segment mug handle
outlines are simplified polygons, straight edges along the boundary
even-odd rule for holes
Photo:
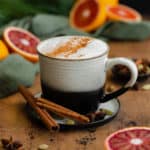
[[[130,80],[120,89],[116,91],[109,94],[104,94],[101,100],[101,102],[106,102],[112,99],[113,98],[114,98],[121,95],[121,94],[125,93],[128,89],[134,85],[137,79],[138,75],[138,71],[136,66],[134,62],[126,58],[118,57],[120,58],[115,58],[107,59],[106,64],[106,71],[110,69],[116,65],[123,65],[125,66],[130,70],[131,74]]]

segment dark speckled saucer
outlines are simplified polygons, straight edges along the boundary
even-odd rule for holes
[[[98,120],[85,124],[81,124],[74,122],[75,123],[70,123],[70,119],[64,118],[59,117],[55,115],[53,115],[53,117],[60,126],[61,129],[76,129],[74,128],[79,129],[90,128],[92,127],[101,126],[107,123],[113,119],[114,118],[115,118],[119,111],[120,107],[120,103],[118,99],[116,98],[114,98],[108,102],[102,103],[100,103],[97,110],[102,109],[106,109],[111,111],[112,113],[111,115],[107,115],[102,119]],[[40,119],[34,111],[27,105],[26,108],[27,106],[26,110],[28,114],[31,118],[35,120],[39,123],[41,123],[41,120]],[[41,95],[41,93],[39,93],[34,96],[36,97],[40,97]]]

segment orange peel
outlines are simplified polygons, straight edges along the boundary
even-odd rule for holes
[[[8,48],[7,47],[3,41],[1,39],[0,42],[0,60],[2,60],[6,58],[9,54]]]
[[[113,6],[118,4],[119,2],[119,0],[99,0],[101,4],[102,4],[106,6]]]

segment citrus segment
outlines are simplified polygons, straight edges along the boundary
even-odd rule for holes
[[[107,150],[150,150],[150,128],[142,127],[134,127],[132,128],[127,128],[116,132],[107,137],[106,142],[105,140],[105,145]]]
[[[7,46],[5,44],[1,39],[0,41],[0,60],[2,60],[8,56],[9,54]]]
[[[124,5],[118,5],[114,6],[107,6],[107,15],[109,19],[118,21],[131,22],[137,22],[141,21],[141,17],[142,18],[140,14],[141,13],[139,13],[135,10],[134,9]]]
[[[33,62],[37,62],[38,60],[38,55],[36,49],[37,46],[40,41],[38,38],[31,33],[23,29],[15,27],[9,27],[4,30],[4,39],[13,52],[15,52],[21,55],[25,58]]]
[[[104,6],[102,5],[101,4],[99,0],[79,0],[81,1],[77,1],[73,7],[70,14],[70,22],[71,26],[72,26],[81,30],[86,31],[90,31],[94,30],[104,23],[106,19],[106,11]]]

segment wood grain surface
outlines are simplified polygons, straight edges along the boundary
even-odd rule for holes
[[[76,130],[64,131],[57,133],[50,133],[48,130],[34,122],[29,118],[24,107],[25,105],[25,101],[23,97],[18,93],[8,97],[0,100],[0,138],[8,138],[12,135],[14,139],[20,140],[24,144],[25,150],[36,150],[39,145],[44,143],[49,145],[49,150],[104,150],[104,141],[107,136],[111,133],[117,130],[125,127],[134,126],[150,126],[150,91],[144,91],[140,90],[136,91],[135,90],[131,90],[119,97],[121,105],[120,111],[118,115],[114,120],[109,123],[102,126],[96,128],[95,131],[83,130]],[[150,59],[150,40],[139,42],[113,42],[109,43],[110,47],[110,52],[109,57],[121,57],[142,58],[146,58]],[[40,80],[38,75],[35,80],[34,85],[30,89],[31,92],[36,93],[40,91]],[[86,142],[86,143],[82,142],[83,138],[93,139]]]

